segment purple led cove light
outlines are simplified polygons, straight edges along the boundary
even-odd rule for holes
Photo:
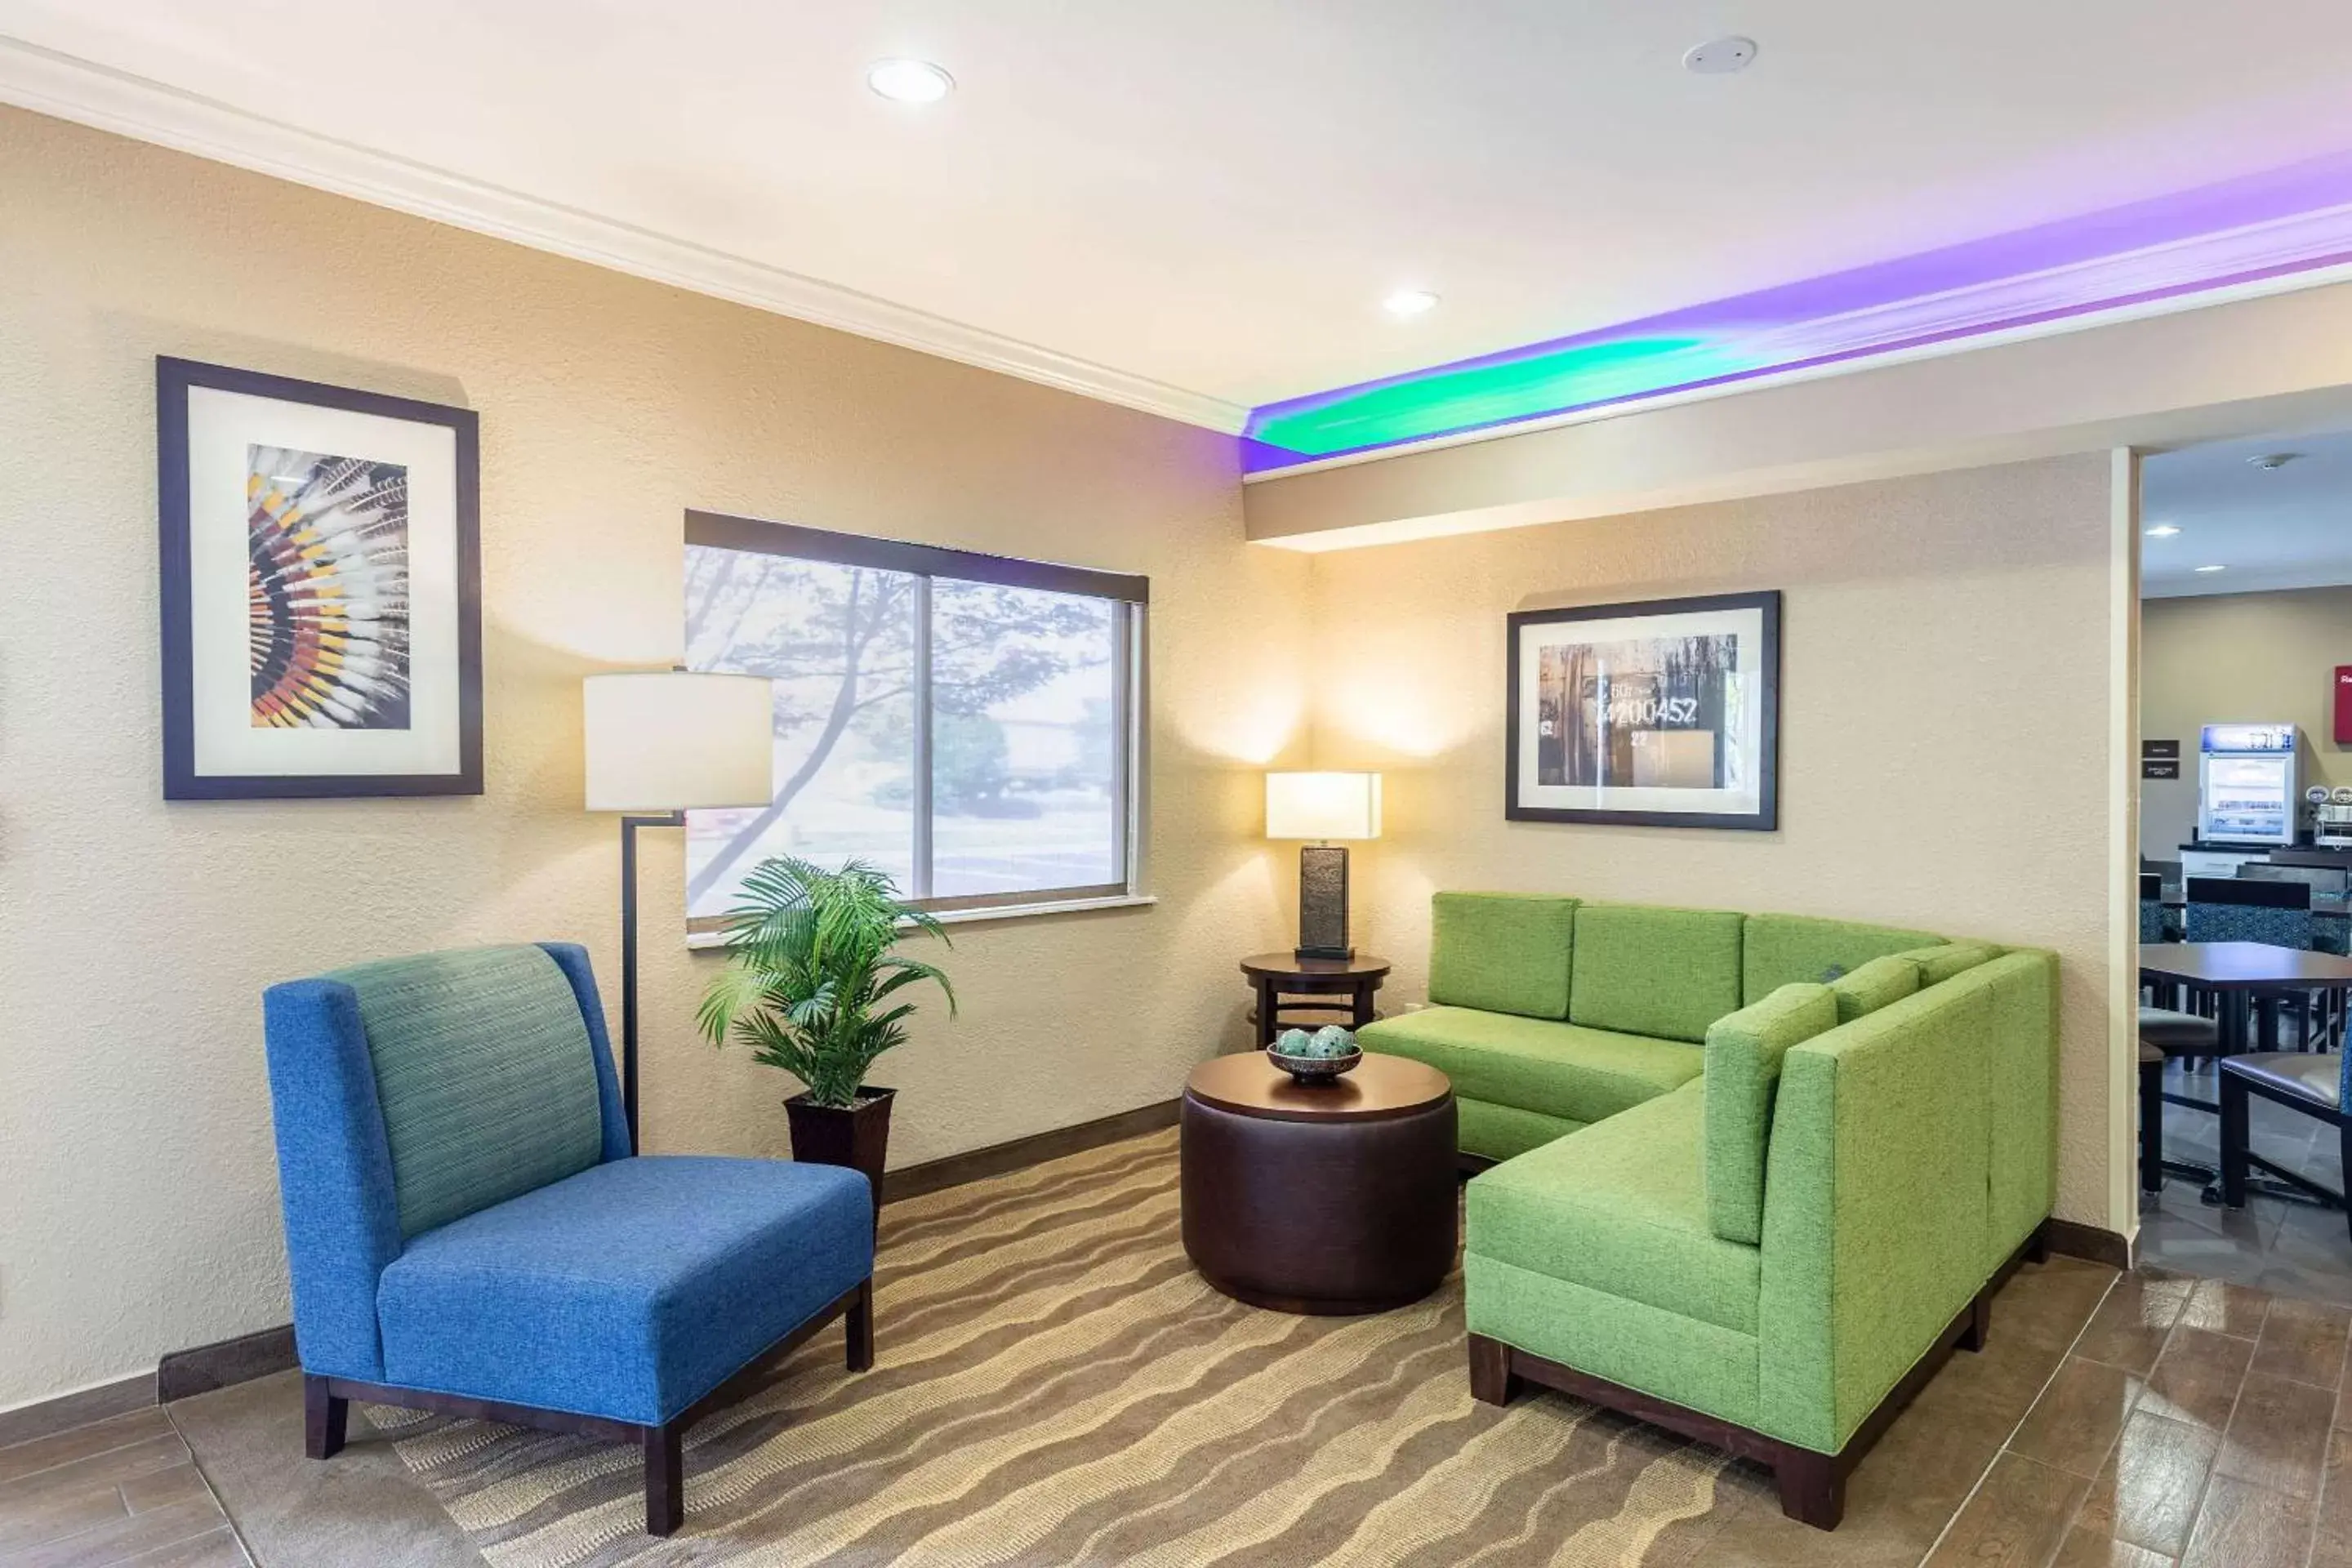
[[[2352,261],[2352,153],[2345,152],[2218,184],[1426,369],[1265,405],[1252,415],[1244,464],[1253,472],[1438,436],[1495,428],[1568,411],[1608,406],[2099,312]],[[1495,367],[1520,365],[1628,339],[1691,339],[1705,344],[1707,374],[1676,376],[1677,363],[1700,372],[1700,362],[1661,358],[1655,385],[1495,413],[1482,398],[1449,398],[1448,380]],[[1379,393],[1377,417],[1358,413]],[[1399,394],[1425,391],[1425,403]]]

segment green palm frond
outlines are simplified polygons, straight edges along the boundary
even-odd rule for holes
[[[729,963],[713,980],[698,1010],[698,1024],[714,1044],[740,1043],[759,1060],[799,1078],[816,1104],[847,1106],[876,1058],[905,1041],[912,1002],[876,1011],[885,1000],[920,980],[939,984],[953,1017],[958,1005],[947,976],[934,965],[891,951],[909,928],[948,942],[946,931],[931,915],[906,908],[887,873],[856,859],[832,872],[789,856],[765,860],[742,880],[740,900],[724,920]]]

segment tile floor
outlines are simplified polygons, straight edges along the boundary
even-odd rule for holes
[[[2204,1205],[2195,1185],[2183,1178],[2169,1178],[2159,1198],[2143,1198],[2138,1256],[2143,1265],[2255,1286],[2273,1292],[2352,1307],[2352,1233],[2341,1210],[2258,1195],[2242,1211]],[[2253,1142],[2257,1152],[2340,1191],[2343,1183],[2339,1140],[2335,1129],[2257,1098],[2252,1103]],[[2217,1120],[2212,1114],[2168,1104],[2165,1109],[2166,1156],[2218,1166]],[[2177,1064],[2168,1068],[2168,1088],[2210,1100],[2216,1094],[2212,1069],[2187,1075]]]
[[[0,1563],[18,1568],[250,1568],[250,1561],[167,1411],[152,1407],[0,1449]]]
[[[2032,1568],[2338,1568],[2352,1563],[2352,1395],[2344,1380],[2352,1310],[2213,1279],[2200,1280],[2144,1270],[2120,1279],[1928,1558],[1928,1568],[1990,1563]]]

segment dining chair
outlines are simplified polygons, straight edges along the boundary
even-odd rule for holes
[[[2220,1118],[2222,1194],[2227,1206],[2242,1207],[2248,1193],[2251,1171],[2255,1169],[2323,1202],[2346,1210],[2348,1227],[2352,1227],[2352,1211],[2344,1191],[2328,1188],[2298,1173],[2252,1152],[2250,1102],[2255,1095],[2336,1128],[2345,1172],[2352,1174],[2352,1051],[2330,1054],[2294,1052],[2255,1053],[2225,1058],[2220,1066]]]
[[[2144,870],[2139,877],[2138,909],[2138,940],[2145,944],[2165,941],[2160,875]]]
[[[2301,950],[2309,950],[2312,937],[2312,888],[2306,883],[2242,877],[2225,878],[2189,877],[2186,880],[2186,935],[2191,942],[2251,942]]]

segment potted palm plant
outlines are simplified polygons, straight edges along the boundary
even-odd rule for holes
[[[947,941],[939,921],[901,903],[890,877],[861,860],[830,872],[796,858],[768,858],[744,879],[740,904],[726,917],[727,964],[708,989],[697,1015],[704,1033],[721,1048],[730,1037],[749,1047],[758,1060],[793,1074],[805,1087],[785,1101],[794,1159],[850,1166],[867,1175],[879,1205],[893,1090],[866,1082],[872,1062],[905,1039],[913,1002],[889,1000],[906,987],[927,979],[940,985],[953,1017],[956,1002],[948,978],[933,965],[892,951],[909,927]]]

